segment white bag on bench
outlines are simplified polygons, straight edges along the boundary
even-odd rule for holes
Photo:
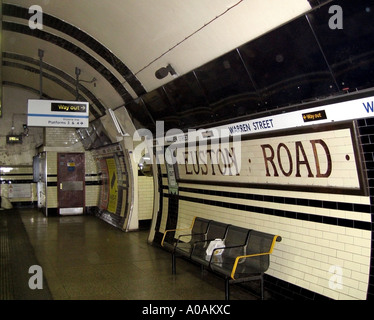
[[[223,249],[217,250],[214,251],[214,249],[218,248],[222,248],[225,247],[225,243],[224,240],[220,239],[215,239],[210,242],[206,250],[206,254],[209,256],[211,256],[213,252],[213,250],[215,255],[220,255],[223,253]]]

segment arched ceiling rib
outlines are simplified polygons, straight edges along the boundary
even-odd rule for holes
[[[104,59],[114,68],[115,68],[130,85],[138,95],[144,94],[145,90],[140,83],[131,72],[124,63],[109,50],[100,43],[85,32],[70,24],[62,20],[45,13],[43,15],[43,25],[58,30],[75,39],[91,49]],[[3,15],[29,20],[30,16],[28,9],[5,3],[3,11]]]
[[[66,73],[42,61],[43,77],[44,77],[55,82],[58,86],[62,87],[69,92],[72,96],[76,96],[76,80]],[[4,61],[3,64],[4,67],[10,67],[17,68],[37,74],[39,74],[40,70],[40,61],[32,58],[12,53],[3,52],[3,57]],[[80,95],[79,100],[87,100],[91,102],[91,111],[94,117],[98,118],[105,113],[105,108],[99,100],[95,96],[92,92],[83,85],[79,84],[78,86],[79,92],[85,96]],[[48,70],[48,73],[44,72]],[[56,96],[55,99],[59,99]]]
[[[34,30],[30,29],[28,26],[10,22],[3,21],[3,31],[9,31],[19,33],[39,38],[50,43],[58,46],[76,55],[87,63],[93,68],[100,72],[101,75],[115,88],[118,93],[122,98],[124,102],[129,101],[133,99],[129,93],[125,89],[116,77],[105,67],[97,60],[86,52],[72,43],[62,38],[41,30],[36,29]]]
[[[73,0],[67,1],[44,0],[3,0],[3,83],[18,83],[11,71],[16,70],[34,74],[34,76],[26,77],[30,82],[18,80],[22,87],[38,90],[38,49],[44,50],[43,67],[43,76],[48,84],[43,93],[47,96],[62,99],[72,96],[75,66],[82,70],[81,80],[97,79],[97,86],[80,82],[79,92],[93,105],[92,116],[96,118],[102,116],[107,108],[114,108],[128,103],[152,90],[158,88],[174,79],[171,75],[161,80],[155,78],[155,71],[171,62],[180,76],[252,39],[306,12],[311,8],[308,0],[266,0],[219,0],[202,0],[179,1],[160,0],[156,1],[142,0],[133,1],[123,0]],[[33,5],[39,5],[43,10],[43,30],[32,29],[27,25],[31,15],[28,8]],[[62,96],[56,97],[58,91]]]
[[[40,94],[39,93],[39,91],[31,87],[17,83],[9,81],[4,81],[2,82],[4,86],[14,87],[19,88],[23,90],[31,92],[36,95]],[[45,94],[42,94],[42,98],[44,99],[51,100],[53,99],[49,96]]]
[[[25,57],[29,57],[35,61],[39,61],[38,52],[39,49],[44,50],[43,64],[44,63],[54,69],[48,73],[52,72],[57,76],[66,82],[66,78],[60,76],[61,73],[69,76],[69,79],[76,79],[75,68],[79,67],[81,71],[79,86],[81,92],[81,87],[85,88],[90,91],[95,98],[95,101],[100,101],[101,105],[105,107],[103,110],[99,107],[98,111],[100,115],[105,114],[105,108],[110,107],[124,105],[123,99],[111,84],[101,75],[100,71],[103,70],[101,67],[97,70],[91,66],[72,52],[42,39],[24,34],[3,30],[3,49],[7,54],[4,59],[4,61],[8,59],[9,54]],[[31,84],[35,89],[39,89],[39,79],[36,82]],[[72,97],[63,95],[58,98],[65,101]],[[51,87],[52,92],[46,92],[46,94],[56,97],[56,94]],[[8,70],[4,70],[3,75],[5,80]],[[90,82],[93,78],[97,79],[94,84]],[[98,104],[91,99],[87,99],[91,103]],[[43,85],[43,90],[49,89]],[[97,64],[102,63],[98,58]],[[46,27],[44,31],[50,31]],[[73,45],[78,46],[79,42]],[[113,74],[116,71],[110,70]],[[75,94],[73,98],[75,101]]]
[[[19,79],[21,88],[28,88],[32,91],[38,91],[39,82],[36,77],[25,77],[25,72],[39,74],[39,60],[36,56],[39,48],[46,50],[42,66],[44,80],[51,80],[57,87],[64,88],[65,94],[53,87],[48,91],[47,86],[43,86],[43,94],[56,99],[75,100],[76,81],[74,72],[77,65],[83,70],[78,87],[79,94],[79,100],[89,101],[91,105],[91,114],[94,118],[98,118],[105,114],[106,107],[117,107],[136,98],[135,92],[129,93],[124,86],[124,82],[133,84],[138,94],[145,92],[123,63],[95,40],[91,37],[78,29],[56,18],[43,13],[43,30],[29,28],[28,23],[30,16],[27,9],[4,3],[3,8],[4,20],[2,24],[5,48],[8,52],[3,52],[3,83],[14,84],[18,81],[13,75],[18,74],[14,69],[23,69],[23,74]],[[99,89],[92,89],[87,85],[82,83],[93,78],[97,79]],[[30,86],[23,83],[26,78],[31,80]],[[74,43],[69,41],[69,37],[78,40]],[[6,81],[8,73],[13,81]],[[46,64],[44,60],[53,61],[53,64]],[[119,72],[124,77],[120,81],[118,76]],[[33,66],[23,64],[19,61],[25,61]],[[117,74],[113,74],[113,70],[117,70]],[[84,66],[90,66],[91,71]],[[108,97],[110,91],[115,91]],[[97,56],[92,55],[91,49]],[[71,55],[77,56],[72,60]],[[87,74],[94,74],[88,78]],[[108,90],[108,83],[112,89]],[[54,50],[56,46],[60,50]],[[84,48],[89,47],[90,51]],[[32,38],[36,40],[28,41]],[[69,64],[69,69],[65,66]],[[72,64],[74,59],[76,63]]]

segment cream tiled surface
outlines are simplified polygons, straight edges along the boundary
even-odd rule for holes
[[[361,300],[366,298],[369,280],[370,266],[371,231],[362,229],[298,219],[279,215],[265,214],[258,210],[239,210],[219,205],[221,201],[228,204],[240,204],[271,211],[276,210],[287,212],[294,212],[317,217],[329,217],[371,223],[372,216],[366,212],[348,211],[338,208],[325,208],[294,203],[278,202],[240,198],[217,193],[214,195],[203,192],[208,190],[244,194],[284,197],[294,199],[324,200],[344,204],[370,204],[370,197],[361,195],[350,195],[331,193],[320,193],[264,189],[241,188],[232,186],[215,185],[196,183],[180,183],[179,195],[185,198],[178,203],[178,217],[176,228],[181,229],[189,227],[194,216],[198,215],[204,218],[215,220],[265,232],[282,235],[282,242],[276,244],[275,249],[271,257],[271,263],[267,274],[273,277],[332,299],[353,300]],[[343,288],[338,290],[332,289],[330,280],[334,275],[331,270],[337,267],[342,269]],[[168,189],[163,189],[164,196],[160,232],[165,231],[167,219],[170,213],[168,206]],[[168,185],[167,178],[163,179],[163,185]],[[213,205],[203,201],[217,202]],[[161,166],[165,178],[166,172]],[[217,177],[217,185],[221,181]],[[180,235],[177,230],[176,236]]]
[[[98,299],[115,300],[220,300],[224,299],[224,281],[216,276],[208,272],[201,272],[200,267],[179,259],[177,261],[177,275],[171,275],[171,265],[170,254],[159,248],[147,243],[148,231],[139,231],[126,233],[115,228],[93,216],[62,216],[45,218],[42,213],[35,210],[25,209],[20,211],[21,216],[37,259],[41,266],[53,298],[57,300],[77,300],[81,299],[90,300]],[[247,291],[237,286],[231,286],[231,300],[252,300],[256,298]]]
[[[138,209],[139,211],[139,220],[141,220],[152,219],[153,211],[153,201],[154,193],[153,178],[151,177],[143,176],[139,176],[138,179],[138,193],[139,201],[141,204]]]

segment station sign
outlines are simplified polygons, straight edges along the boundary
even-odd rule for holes
[[[87,102],[70,101],[48,100],[42,100],[30,99],[28,101],[27,126],[48,127],[60,127],[83,128],[87,128],[89,125],[89,103]]]
[[[219,132],[222,130],[228,132],[230,136],[254,134],[286,129],[290,129],[298,127],[311,126],[318,124],[329,123],[334,123],[358,119],[370,118],[374,116],[374,96],[370,96],[362,98],[349,100],[330,104],[326,103],[316,107],[289,112],[279,114],[262,118],[254,119],[213,128],[214,129]]]
[[[324,110],[320,110],[318,111],[303,113],[302,115],[304,122],[313,122],[321,120],[326,120],[327,118],[326,111]]]
[[[208,140],[212,140],[226,136],[243,138],[250,135],[261,134],[277,131],[325,124],[333,124],[352,120],[369,118],[374,117],[374,96],[369,96],[356,99],[347,100],[333,103],[332,101],[328,103],[329,100],[321,100],[317,105],[311,103],[309,108],[305,108],[295,111],[281,113],[259,118],[255,118],[246,120],[198,130],[192,129],[188,133],[175,134],[174,132],[165,136],[166,144],[178,142],[181,143]]]
[[[265,134],[252,138],[248,137],[239,141],[216,141],[209,144],[189,145],[180,144],[175,146],[176,163],[174,167],[178,169],[178,182],[187,183],[221,184],[238,187],[281,189],[303,191],[333,192],[342,194],[359,195],[366,195],[367,189],[363,176],[362,159],[357,143],[357,129],[352,121],[339,124],[324,125],[317,127],[310,127],[297,128],[288,132],[283,131],[281,135]]]

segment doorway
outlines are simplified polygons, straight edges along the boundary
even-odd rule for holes
[[[57,164],[58,168],[57,172],[58,208],[59,215],[83,214],[85,210],[85,153],[57,153]]]

